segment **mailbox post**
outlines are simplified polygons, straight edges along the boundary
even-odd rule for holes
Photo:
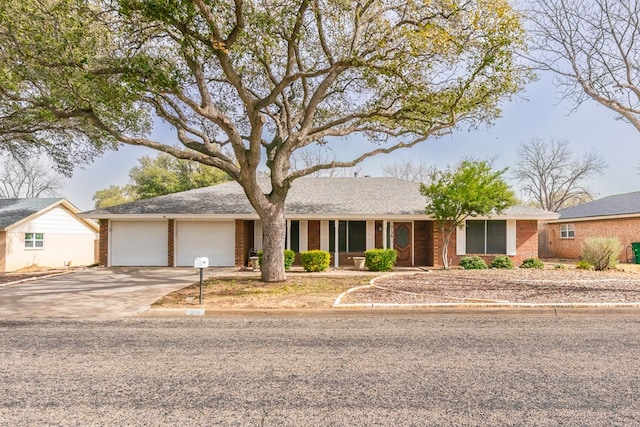
[[[199,300],[199,304],[202,305],[203,303],[203,269],[208,267],[209,265],[209,259],[206,257],[197,257],[194,261],[194,268],[199,268],[200,270],[200,279]]]

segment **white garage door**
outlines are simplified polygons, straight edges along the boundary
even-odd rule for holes
[[[166,221],[150,222],[124,221],[111,221],[111,231],[110,239],[111,261],[111,266],[168,266],[168,226]]]
[[[209,257],[209,266],[234,266],[235,262],[235,221],[198,222],[194,221],[178,221],[176,229],[176,266],[192,266],[196,257]]]

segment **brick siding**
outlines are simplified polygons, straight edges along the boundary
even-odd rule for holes
[[[576,236],[572,239],[560,239],[560,228],[561,224],[557,223],[545,225],[548,232],[549,248],[549,252],[553,258],[579,259],[584,241],[590,237],[612,237],[617,238],[620,242],[623,250],[619,258],[620,261],[626,262],[628,254],[633,259],[632,253],[626,248],[631,246],[631,242],[640,242],[640,218],[622,218],[618,219],[609,219],[573,222]]]
[[[418,266],[434,266],[434,221],[415,221],[414,224],[415,229],[414,232],[414,248],[415,252],[414,257],[414,264]]]
[[[518,220],[516,223],[516,256],[509,256],[513,261],[516,266],[520,265],[524,259],[538,257],[538,220]],[[434,225],[434,266],[443,266],[441,250],[443,238],[441,228]],[[456,255],[456,231],[454,231],[451,237],[448,248],[448,256],[450,260],[450,266],[454,266],[459,264],[460,260],[464,255]],[[489,264],[496,258],[496,254],[488,255],[477,255]]]
[[[6,247],[6,232],[4,231],[0,231],[0,272],[5,272],[6,270],[6,258],[7,254]]]
[[[235,220],[235,267],[247,266],[248,262],[248,251],[254,247],[254,220]]]
[[[98,258],[99,266],[108,266],[108,248],[109,244],[108,240],[109,230],[109,219],[100,219],[99,222],[100,227],[99,230]]]
[[[320,250],[320,220],[309,220],[308,223],[308,250]]]
[[[169,219],[168,222],[168,261],[168,266],[175,266],[174,254],[175,254],[175,219]]]

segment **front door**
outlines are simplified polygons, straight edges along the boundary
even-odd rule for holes
[[[412,266],[412,222],[394,222],[394,249],[398,252],[396,265],[401,266]]]

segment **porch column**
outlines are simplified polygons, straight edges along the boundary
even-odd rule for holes
[[[286,249],[289,250],[290,250],[291,242],[291,220],[286,220]]]
[[[384,221],[383,219],[382,230],[382,247],[383,249],[387,249],[388,248],[387,245],[387,223],[386,218]]]
[[[338,269],[339,265],[339,220],[334,220],[334,268]]]

